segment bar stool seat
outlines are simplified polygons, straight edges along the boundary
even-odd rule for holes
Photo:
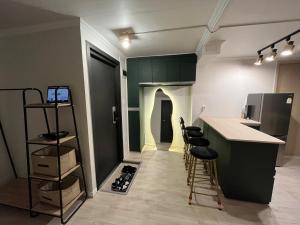
[[[190,149],[190,153],[195,157],[199,159],[206,160],[210,160],[217,159],[218,157],[218,153],[215,151],[209,148],[200,146],[197,146]]]
[[[214,150],[207,147],[206,147],[201,146],[191,147],[190,152],[191,156],[191,160],[189,168],[189,172],[188,185],[189,183],[189,178],[191,178],[190,187],[189,204],[191,204],[193,193],[196,194],[208,195],[207,193],[203,193],[197,192],[194,189],[194,184],[196,183],[195,178],[199,179],[203,181],[209,180],[212,186],[214,186],[216,193],[217,201],[219,210],[222,210],[223,208],[221,200],[221,195],[219,187],[218,177],[217,170],[216,161],[218,157],[218,153]],[[207,163],[208,171],[208,177],[210,178],[197,177],[198,173],[196,176],[197,159]],[[203,174],[204,177],[207,174]]]
[[[192,161],[193,155],[191,153],[191,149],[195,148],[196,147],[208,147],[210,144],[209,140],[205,139],[206,138],[196,137],[188,137],[188,142],[190,146],[190,148],[188,152],[187,153],[186,163],[186,168],[188,171],[187,182],[188,186],[190,182],[191,172],[190,168],[192,165]],[[207,166],[205,164],[204,166],[205,170],[207,170]]]
[[[200,132],[201,130],[201,128],[196,126],[188,126],[184,128],[186,129],[184,130],[191,131],[196,131]]]
[[[206,138],[196,137],[189,137],[188,139],[188,143],[193,146],[209,146],[210,144],[209,140],[205,139]]]
[[[193,130],[186,130],[187,135],[190,137],[202,137],[203,135],[203,133],[199,131]]]

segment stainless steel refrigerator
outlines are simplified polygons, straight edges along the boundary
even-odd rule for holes
[[[264,93],[260,94],[249,94],[247,100],[247,116],[251,119],[261,122],[260,128],[260,132],[261,131],[270,135],[278,138],[284,141],[288,140],[287,139],[289,126],[291,113],[292,109],[294,94],[292,93]],[[276,166],[281,166],[283,160],[285,145],[280,145],[278,151],[277,162]]]

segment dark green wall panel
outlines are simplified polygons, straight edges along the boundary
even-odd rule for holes
[[[140,124],[139,111],[130,111],[128,112],[129,120],[129,140],[130,150],[133,151],[140,151]]]

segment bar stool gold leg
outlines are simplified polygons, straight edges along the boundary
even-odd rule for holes
[[[218,179],[217,169],[216,164],[216,160],[213,160],[213,165],[214,169],[213,167],[214,172],[215,184],[217,194],[218,204],[218,209],[221,210],[223,209],[221,199],[219,186]]]
[[[214,185],[213,178],[213,168],[212,161],[210,160],[206,163],[208,163],[209,172],[210,180],[211,185]]]
[[[189,167],[190,157],[189,151],[190,145],[188,145],[186,153],[185,163],[185,167],[187,171]]]
[[[196,171],[197,158],[196,158],[192,156],[194,159],[192,163],[193,169],[192,177],[192,181],[190,185],[191,186],[189,198],[189,205],[191,205],[192,197],[193,190],[194,184],[195,173]]]
[[[190,183],[190,181],[191,173],[195,158],[194,160],[194,158],[191,154],[190,156],[190,160],[188,166],[188,172],[187,181],[187,185],[191,184]]]

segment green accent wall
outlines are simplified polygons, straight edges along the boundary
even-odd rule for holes
[[[128,108],[132,107],[136,108],[139,107],[139,83],[150,82],[194,82],[196,79],[196,70],[197,58],[196,54],[184,54],[180,55],[156,56],[151,57],[147,57],[131,58],[127,59],[128,104]],[[130,150],[136,150],[138,146],[140,149],[140,144],[135,144],[140,142],[140,122],[133,111],[129,111],[129,124],[132,129],[129,129],[130,143]]]

